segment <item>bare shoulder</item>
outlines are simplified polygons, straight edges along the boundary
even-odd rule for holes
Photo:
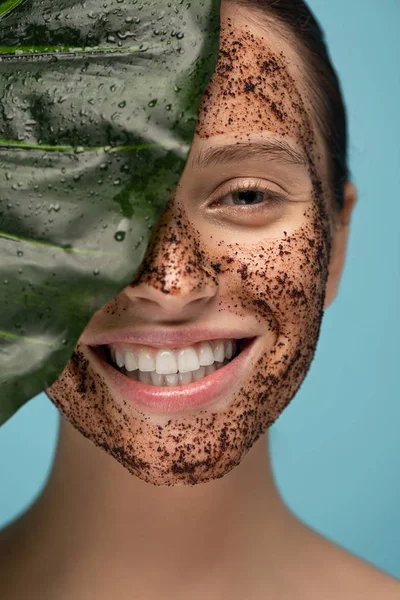
[[[341,549],[336,559],[333,559],[333,566],[336,573],[335,581],[337,581],[338,586],[338,590],[342,589],[342,595],[332,596],[332,600],[400,600],[400,581],[371,564],[343,549]],[[327,600],[331,597],[326,596]]]
[[[355,555],[302,524],[300,524],[304,537],[304,558],[302,562],[304,567],[303,580],[305,593],[304,600],[400,600],[400,581],[386,573],[367,561]],[[303,600],[301,595],[297,595],[297,598]]]

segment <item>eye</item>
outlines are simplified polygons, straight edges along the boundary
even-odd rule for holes
[[[217,200],[212,203],[212,205],[223,206],[241,206],[248,207],[261,205],[262,207],[271,206],[282,204],[287,202],[288,198],[286,194],[277,192],[272,190],[264,184],[248,180],[244,182],[234,182],[229,184],[227,188],[223,189],[219,194]]]

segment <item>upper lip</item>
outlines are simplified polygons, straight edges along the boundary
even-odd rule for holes
[[[217,339],[239,339],[256,337],[256,333],[245,333],[239,330],[209,329],[204,329],[168,330],[163,331],[161,330],[146,331],[134,330],[125,330],[109,332],[102,332],[86,338],[82,335],[82,342],[91,346],[106,345],[120,342],[149,345],[160,348],[169,347],[181,347],[203,341]]]

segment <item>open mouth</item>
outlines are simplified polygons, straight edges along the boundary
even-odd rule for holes
[[[184,348],[156,348],[148,346],[138,346],[122,343],[107,345],[91,346],[92,350],[104,361],[128,378],[156,387],[169,387],[183,386],[203,380],[217,370],[222,369],[237,358],[257,338],[207,340]]]

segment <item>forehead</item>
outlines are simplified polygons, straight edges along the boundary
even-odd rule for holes
[[[288,139],[305,151],[311,161],[321,166],[325,161],[323,145],[313,117],[313,109],[302,60],[289,36],[279,32],[279,27],[269,27],[263,13],[255,9],[238,6],[233,2],[221,0],[221,13],[220,52],[214,73],[205,91],[200,105],[193,151],[200,147],[218,140],[216,136],[239,135],[266,132]]]

